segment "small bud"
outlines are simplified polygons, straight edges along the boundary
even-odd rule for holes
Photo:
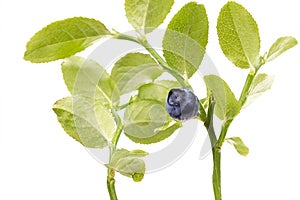
[[[143,177],[144,179],[144,174],[142,173],[136,173],[132,175],[132,177],[134,181],[134,182],[138,182],[142,181]]]

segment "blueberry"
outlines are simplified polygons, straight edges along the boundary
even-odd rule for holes
[[[198,114],[198,110],[199,104],[197,96],[189,89],[187,88],[174,88],[169,91],[168,96],[166,102],[166,107],[167,111],[172,118],[179,120],[186,120],[190,119],[194,117]]]

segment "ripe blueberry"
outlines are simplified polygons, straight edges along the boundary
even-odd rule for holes
[[[166,107],[167,111],[172,118],[179,120],[187,120],[192,118],[196,116],[198,112],[199,103],[197,97],[190,89],[186,88],[174,88],[169,91],[168,96],[166,102]]]

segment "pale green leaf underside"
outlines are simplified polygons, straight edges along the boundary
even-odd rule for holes
[[[248,11],[241,5],[237,3],[233,2],[229,2],[224,5],[219,14],[217,25],[217,31],[221,48],[226,57],[235,65],[240,68],[248,68],[252,66],[255,67],[257,66],[258,62],[260,47],[260,42],[259,31],[256,22]]]
[[[280,55],[289,49],[293,47],[298,43],[296,39],[295,38],[290,36],[285,36],[287,37],[281,37],[276,40],[273,44],[268,52],[267,57],[267,61],[271,61],[273,60]]]
[[[259,94],[265,92],[265,91],[270,89],[273,83],[274,79],[274,77],[263,73],[264,74],[258,74],[253,81],[253,82],[249,91],[249,96]]]
[[[115,151],[114,151],[109,164],[105,165],[108,167],[117,171],[121,174],[128,177],[133,178],[134,181],[138,182],[142,180],[146,169],[144,161],[139,158],[144,157],[148,155],[148,153],[141,150],[127,151],[129,150],[123,149],[119,149]]]
[[[67,134],[86,147],[93,148],[102,148],[108,145],[109,142],[112,138],[116,128],[115,122],[113,117],[109,110],[102,105],[98,103],[93,103],[90,99],[78,96],[68,97],[62,99],[58,101],[53,105],[53,109],[57,116],[58,120],[64,129]]]
[[[212,92],[216,102],[215,110],[215,114],[222,120],[227,119],[232,119],[240,112],[241,106],[240,104],[235,97],[233,93],[225,81],[220,78],[219,76],[213,75],[206,75],[208,76],[204,76],[204,80],[208,89],[208,90]]]
[[[135,29],[139,31],[142,30],[146,33],[149,33],[159,26],[164,20],[169,12],[174,2],[173,0],[126,0],[125,5],[126,15],[129,22]]]
[[[124,118],[124,130],[126,135],[133,141],[137,143],[147,144],[154,143],[158,142],[168,137],[177,129],[181,126],[181,122],[176,122],[170,117],[166,111],[165,107],[165,103],[153,100],[139,100],[134,102],[129,105],[125,111]]]
[[[178,82],[169,80],[160,80],[162,81],[157,81],[147,84],[144,85],[139,88],[138,97],[138,98],[143,99],[156,100],[162,102],[162,103],[166,101],[167,96],[169,92],[172,88],[179,88],[180,86],[180,84]]]
[[[121,94],[128,93],[137,89],[142,85],[148,83],[152,81],[161,75],[163,71],[159,65],[153,60],[151,56],[147,54],[137,53],[129,53],[117,61],[112,69],[111,76],[114,81],[119,89]]]
[[[206,13],[205,7],[196,3],[197,2],[191,2],[182,7],[179,12],[175,15],[169,24],[166,32],[163,39],[163,48],[164,56],[169,66],[175,69],[183,75],[184,77],[189,78],[196,72],[199,67],[201,63],[205,53],[205,49],[208,41],[208,19]]]
[[[264,92],[270,89],[272,85],[274,80],[274,76],[272,76],[262,73],[264,74],[259,74],[255,77],[251,86],[248,93],[247,98],[246,105],[244,106],[248,106],[250,104],[258,97]]]
[[[244,143],[240,137],[230,137],[232,138],[227,138],[226,141],[234,146],[234,147],[239,154],[243,156],[247,156],[249,152],[249,149]]]
[[[164,126],[157,129],[156,133],[151,136],[147,137],[142,136],[144,135],[138,136],[134,136],[129,133],[126,133],[125,131],[125,135],[134,142],[136,143],[145,144],[149,144],[156,143],[162,141],[167,138],[171,136],[176,130],[182,127],[182,124],[179,122],[172,121],[171,123],[167,124]],[[142,132],[141,134],[143,134]]]
[[[66,85],[68,89],[72,95],[79,95],[93,99],[98,102],[110,108],[116,105],[118,105],[120,96],[119,91],[114,82],[104,68],[95,61],[87,59],[82,58],[77,56],[73,56],[68,58],[63,61],[62,66],[63,77]]]
[[[83,50],[89,46],[95,41],[104,36],[110,35],[111,34],[107,29],[101,22],[94,19],[87,18],[81,17],[75,17],[63,20],[57,21],[50,24],[35,34],[26,45],[26,51],[24,55],[24,59],[35,63],[48,62],[68,57],[78,52]]]

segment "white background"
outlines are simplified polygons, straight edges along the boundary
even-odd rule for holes
[[[83,16],[99,19],[109,28],[114,28],[120,31],[127,31],[131,29],[126,19],[122,1],[110,0],[60,1],[62,0],[42,1],[35,0],[19,1],[15,0],[5,1],[1,0],[0,11],[0,47],[1,51],[0,82],[0,200],[39,199],[86,199],[90,200],[109,199],[106,189],[106,169],[89,155],[86,150],[66,135],[61,128],[51,107],[56,100],[69,95],[64,85],[60,69],[60,61],[44,64],[32,64],[22,59],[26,43],[35,32],[53,21],[75,16]],[[300,164],[299,159],[299,101],[300,46],[298,46],[262,68],[265,72],[276,75],[275,82],[271,90],[266,93],[239,115],[230,128],[228,136],[241,136],[250,149],[248,157],[240,157],[229,144],[224,144],[222,162],[222,183],[224,200],[280,199],[299,199]],[[128,178],[116,175],[119,200],[150,199],[214,199],[211,185],[212,155],[203,160],[198,159],[202,141],[198,137],[189,150],[180,160],[170,167],[157,173],[147,174],[141,183],[135,183]],[[278,36],[291,35],[300,38],[299,22],[300,14],[298,1],[288,0],[283,1],[239,0],[251,12],[259,25],[261,38],[261,53],[267,50]],[[205,4],[210,22],[210,35],[207,50],[222,76],[238,95],[248,71],[235,68],[222,54],[218,44],[215,27],[218,12],[227,1],[205,0],[200,2]],[[162,27],[163,29],[171,18],[187,1],[177,0]],[[206,133],[200,131],[199,135]]]

